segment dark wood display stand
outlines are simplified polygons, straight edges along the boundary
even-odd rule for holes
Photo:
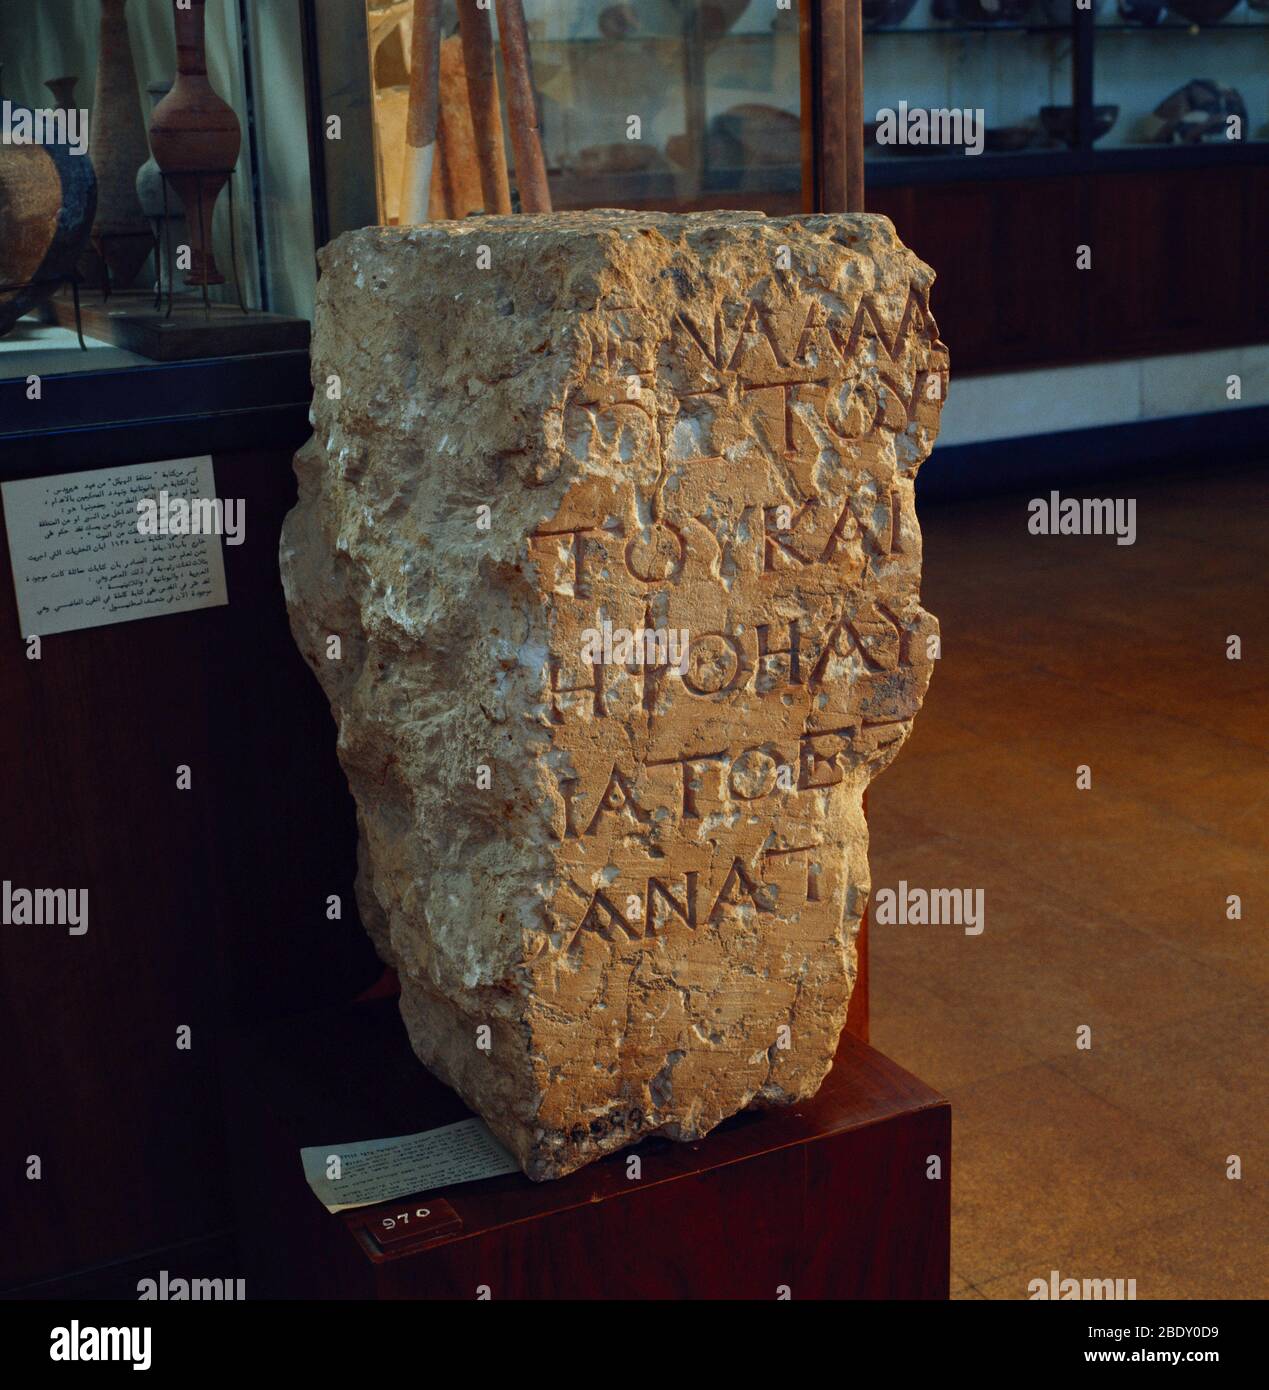
[[[697,1144],[650,1140],[555,1182],[533,1183],[517,1173],[331,1216],[303,1179],[300,1147],[410,1134],[468,1117],[459,1098],[422,1069],[411,1053],[393,999],[270,1025],[232,1040],[224,1071],[241,1268],[250,1298],[479,1298],[631,1299],[758,1299],[947,1298],[949,1281],[950,1107],[943,1098],[859,1040],[844,1034],[834,1068],[815,1099],[792,1108],[737,1115]],[[641,1155],[641,1179],[627,1178],[628,1154]],[[941,1178],[928,1178],[931,1154],[941,1158]],[[383,1219],[411,1215],[385,1230]]]
[[[240,308],[236,303],[214,302],[205,307],[201,297],[187,292],[176,296],[169,316],[166,297],[157,309],[153,291],[126,290],[104,298],[98,293],[81,293],[79,302],[83,331],[92,337],[156,361],[182,361],[201,358],[308,349],[311,328],[307,320]],[[50,299],[52,317],[62,327],[76,327],[76,305],[69,292],[63,292]]]

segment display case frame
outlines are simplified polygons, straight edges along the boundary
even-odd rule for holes
[[[305,439],[311,391],[307,344],[169,361],[146,358],[125,363],[53,365],[39,379],[39,398],[31,400],[32,377],[26,370],[0,377],[0,481],[85,467],[84,448],[91,446],[91,465],[104,467],[162,455],[217,453],[247,447],[295,450]],[[235,62],[240,63],[243,193],[236,201],[241,214],[235,230],[245,283],[257,313],[273,313],[262,160],[260,90],[266,58],[255,49],[249,0],[225,0],[237,24]],[[324,185],[313,182],[313,226],[319,226],[324,215]],[[310,63],[304,54],[302,86],[296,94],[311,102]],[[304,0],[290,0],[297,27],[304,19]],[[86,304],[94,292],[80,288]]]
[[[819,62],[820,37],[839,28],[849,5],[833,0],[794,0],[801,142],[796,183],[785,164],[763,169],[762,174],[778,173],[777,179],[747,178],[741,185],[707,176],[700,189],[687,189],[688,180],[666,168],[651,174],[600,174],[582,178],[571,168],[554,167],[549,177],[556,208],[626,207],[636,211],[655,210],[694,211],[724,207],[751,208],[775,215],[830,209],[845,210],[844,196],[826,197],[817,173],[836,148],[827,133],[841,122],[841,81],[834,81]],[[310,12],[311,48],[322,70],[318,83],[323,90],[370,90],[368,53],[357,57],[331,41],[352,22],[350,10],[364,11],[366,0],[302,0]],[[349,215],[338,192],[328,200],[330,233],[389,219],[388,211],[378,206],[373,172],[363,163],[354,171],[327,147],[327,167],[350,193],[354,182],[360,184],[350,202],[354,215]],[[663,44],[671,51],[681,39],[684,62],[694,41],[687,25],[681,33],[650,25],[633,39],[637,44]],[[599,34],[567,39],[553,38],[530,50],[540,58],[548,51],[613,43]],[[724,35],[723,44],[764,39],[762,33],[736,31]],[[708,87],[712,81],[713,61],[707,66],[703,52],[695,55]],[[842,45],[830,39],[823,46],[840,68]],[[315,151],[321,147],[321,132],[314,129],[310,137]],[[378,156],[377,138],[370,136]]]

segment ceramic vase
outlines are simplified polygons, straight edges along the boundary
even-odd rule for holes
[[[137,193],[142,208],[152,225],[162,261],[159,283],[166,285],[166,278],[170,273],[177,289],[184,283],[184,276],[177,267],[174,248],[186,242],[184,210],[175,189],[169,185],[165,194],[163,176],[153,155],[137,173]],[[172,89],[172,80],[150,83],[147,89],[153,112]]]
[[[92,235],[94,249],[108,267],[111,287],[124,288],[132,284],[153,249],[152,234],[137,198],[135,182],[137,170],[149,157],[126,14],[126,0],[101,0],[100,37],[94,107],[91,113],[89,155],[97,178],[98,200]]]
[[[189,225],[191,265],[185,276],[188,285],[212,285],[225,283],[213,255],[212,227],[215,203],[235,167],[241,147],[241,128],[235,112],[214,90],[207,76],[205,32],[205,0],[190,0],[188,10],[173,0],[177,46],[178,72],[172,90],[156,107],[150,125],[150,140],[155,160],[182,202]]]
[[[161,219],[164,214],[164,201],[163,178],[156,158],[152,155],[139,169],[136,176],[136,187],[139,202],[145,215],[152,220]],[[152,114],[172,89],[173,84],[170,80],[151,83],[147,88]],[[169,217],[180,212],[180,205],[174,191],[169,188],[167,198]]]
[[[75,109],[75,90],[78,80],[77,76],[69,75],[46,80],[45,85],[53,95],[54,101],[54,109],[70,111]]]
[[[66,145],[24,146],[0,145],[0,336],[8,332],[22,316],[41,304],[73,273],[93,224],[97,195],[96,181],[90,161],[72,154]]]

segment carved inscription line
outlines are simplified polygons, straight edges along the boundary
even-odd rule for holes
[[[823,329],[845,367],[852,365],[869,322],[879,346],[892,363],[898,363],[905,343],[915,324],[927,331],[931,351],[945,350],[926,298],[915,285],[910,285],[903,313],[893,333],[889,332],[870,292],[862,293],[847,334],[841,331],[842,318],[828,318],[818,300],[811,300],[792,360],[788,356],[773,327],[766,306],[756,299],[749,301],[730,353],[725,350],[722,313],[716,309],[713,322],[714,342],[712,348],[700,327],[682,309],[676,312],[675,319],[716,373],[737,371],[748,334],[759,334],[767,341],[778,366],[787,369],[804,363],[814,335]]]
[[[650,939],[673,924],[675,918],[690,930],[723,922],[729,910],[749,903],[761,915],[774,915],[778,909],[777,887],[750,872],[743,858],[735,855],[705,917],[701,917],[701,871],[684,870],[682,889],[667,882],[663,872],[643,875],[643,894],[623,894],[614,884],[587,894],[570,877],[569,884],[587,904],[582,915],[570,931],[548,915],[549,929],[560,934],[560,951],[573,951],[583,933],[593,932],[613,942]],[[801,904],[817,904],[825,901],[824,866],[810,856],[823,847],[821,843],[759,850],[758,857],[764,867],[767,861],[806,853],[804,884],[801,891]]]
[[[783,422],[782,454],[790,458],[798,455],[795,426],[804,402],[798,392],[810,387],[825,393],[816,415],[834,441],[843,445],[871,440],[883,428],[897,432],[914,422],[921,400],[942,400],[945,368],[916,370],[909,393],[883,369],[878,372],[880,387],[861,379],[837,381],[827,374],[782,381],[745,381],[738,376],[747,339],[755,335],[767,343],[777,368],[786,371],[805,365],[815,335],[823,331],[846,372],[853,368],[866,325],[870,324],[881,351],[894,365],[900,362],[904,346],[915,325],[928,333],[931,351],[945,350],[924,295],[910,285],[903,313],[892,334],[888,331],[870,293],[862,294],[848,332],[842,332],[842,319],[828,317],[818,300],[811,300],[792,358],[780,340],[768,307],[756,298],[748,301],[730,353],[725,350],[721,310],[714,313],[714,347],[684,310],[677,311],[673,320],[696,346],[716,375],[733,380],[714,386],[672,391],[680,405],[685,399],[735,393],[739,398],[770,391],[780,392]],[[597,416],[629,407],[641,412],[651,423],[651,444],[658,473],[651,495],[652,516],[661,518],[664,486],[669,474],[665,456],[668,436],[679,413],[660,411],[656,367],[640,367],[612,386],[612,393],[571,401],[572,406],[592,412],[592,430]],[[829,408],[832,389],[848,385],[861,401],[872,398],[861,413],[865,426],[851,429],[846,407],[839,403],[837,420]],[[899,419],[892,418],[888,397],[892,396],[900,408]],[[611,368],[617,346],[609,342],[607,357]],[[795,496],[801,495],[795,479],[788,480]]]
[[[556,547],[556,582],[567,578],[574,598],[588,603],[618,568],[636,584],[656,587],[645,599],[649,624],[652,602],[701,578],[701,562],[762,581],[768,575],[792,579],[805,612],[692,633],[688,663],[598,662],[549,653],[550,719],[606,719],[629,702],[618,671],[642,683],[641,706],[655,714],[672,671],[690,696],[715,700],[743,692],[786,699],[791,689],[817,696],[841,671],[880,676],[911,664],[910,642],[917,629],[878,599],[861,605],[853,587],[904,549],[904,495],[892,484],[831,500],[791,478],[784,461],[807,451],[865,443],[882,430],[899,432],[918,420],[925,401],[941,402],[945,349],[923,293],[910,284],[898,323],[888,324],[871,293],[863,293],[851,311],[833,315],[811,298],[799,333],[777,322],[777,309],[752,296],[729,327],[718,309],[709,330],[684,310],[674,313],[667,342],[620,338],[606,342],[607,379],[590,377],[566,407],[587,412],[593,447],[644,450],[657,467],[656,484],[640,486],[642,514],[634,531],[618,520],[542,527],[528,539]],[[706,834],[724,807],[755,807],[777,794],[799,797],[846,783],[850,768],[902,739],[908,720],[859,717],[843,725],[741,747],[699,747],[668,757],[607,763],[557,780],[562,816],[552,824],[555,837],[595,861],[572,865],[566,883],[582,905],[581,914],[548,912],[553,933],[568,951],[589,932],[614,942],[643,941],[676,924],[690,931],[719,924],[738,908],[766,915],[799,904],[783,866],[806,865],[800,902],[817,905],[831,897],[815,845],[790,828],[806,816],[788,803],[791,827],[767,839],[792,845],[743,852],[715,845],[711,867],[671,866],[676,856],[705,849],[690,834]],[[736,518],[711,512],[667,518],[663,492],[670,470],[726,464],[726,455],[708,451],[714,419],[730,412],[784,476],[792,504],[747,501]],[[678,333],[699,353],[706,375],[693,384],[658,386],[658,366]],[[622,870],[639,888],[627,894],[610,868],[596,887],[594,863],[620,843],[648,847],[647,867]],[[845,561],[849,590],[810,597],[800,591],[820,573],[839,581]],[[652,438],[641,444],[642,425],[631,430],[630,408],[649,421]],[[704,527],[718,553],[702,552],[691,523]],[[753,368],[750,347],[770,354],[765,369]],[[919,333],[929,351],[907,368]],[[867,368],[860,358],[867,338],[877,343]]]
[[[703,820],[698,777],[709,765],[727,764],[727,770],[719,779],[723,800],[746,803],[762,801],[779,791],[792,795],[831,788],[842,783],[847,771],[838,758],[854,751],[854,744],[868,731],[889,727],[901,731],[909,721],[902,719],[871,720],[866,718],[838,728],[809,731],[798,736],[796,749],[787,752],[776,742],[712,751],[686,752],[669,758],[642,760],[627,772],[615,758],[605,785],[590,816],[578,817],[580,778],[569,776],[557,778],[564,811],[564,840],[593,837],[606,827],[603,816],[628,814],[635,832],[655,824],[655,812],[665,807],[644,805],[636,791],[647,769],[678,768],[678,818],[684,821]],[[745,760],[764,759],[769,765],[756,792],[743,791],[736,779],[752,775],[753,769]],[[824,740],[840,740],[843,746],[832,748],[821,746]]]
[[[692,636],[687,667],[641,662],[611,668],[601,663],[590,666],[590,677],[577,684],[564,685],[564,660],[553,652],[548,659],[551,722],[563,725],[565,712],[560,696],[589,696],[594,719],[608,718],[609,671],[616,668],[641,681],[641,707],[652,712],[666,680],[675,676],[689,695],[707,700],[749,691],[764,699],[802,687],[814,694],[827,685],[831,658],[845,661],[856,653],[866,673],[892,672],[911,664],[910,633],[901,619],[880,602],[872,606],[878,617],[870,620],[857,613],[853,618],[844,611],[831,621],[820,644],[804,648],[801,619],[787,620],[787,646],[774,645],[770,634],[773,624],[757,624],[753,629],[753,648],[748,646],[748,632],[708,631]],[[788,657],[787,672],[763,687],[756,679],[760,671],[769,680],[772,674],[763,664],[773,657]],[[804,661],[813,658],[803,677]],[[889,633],[867,629],[890,628]]]
[[[676,586],[683,578],[690,550],[682,523],[693,520],[702,527],[723,557],[740,547],[739,533],[745,529],[756,504],[743,510],[737,524],[729,527],[725,517],[712,526],[705,513],[675,522],[657,520],[630,537],[621,523],[609,527],[592,522],[570,527],[536,530],[528,534],[528,542],[570,539],[573,593],[578,600],[592,597],[588,564],[596,547],[611,539],[625,542],[619,553],[625,572],[642,584]],[[886,514],[886,527],[879,531],[868,508],[861,519],[856,510],[856,495],[845,499],[818,554],[807,553],[797,533],[822,515],[823,499],[816,493],[803,500],[795,512],[789,503],[762,504],[761,572],[775,572],[780,556],[786,563],[803,567],[834,563],[845,546],[859,540],[878,562],[905,553],[902,544],[903,501],[899,492],[891,487],[873,504]]]

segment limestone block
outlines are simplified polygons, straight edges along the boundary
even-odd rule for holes
[[[787,1104],[814,1093],[831,1065],[856,974],[855,938],[869,889],[862,793],[906,738],[930,677],[938,625],[919,605],[920,545],[913,477],[934,443],[948,360],[927,304],[932,276],[879,216],[588,213],[470,219],[346,234],[324,251],[314,341],[315,435],[295,460],[301,495],[283,530],[282,570],[295,638],[329,698],[361,828],[361,915],[381,954],[400,971],[403,1014],[416,1054],[481,1114],[533,1179],[555,1177],[651,1133],[692,1141],[743,1107]]]

